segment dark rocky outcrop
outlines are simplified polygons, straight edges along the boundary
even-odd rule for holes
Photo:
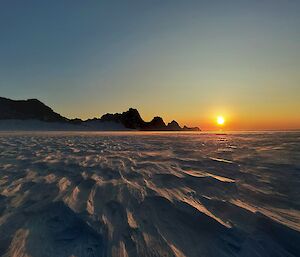
[[[201,130],[197,127],[189,127],[185,126],[181,129],[185,131],[199,131]]]
[[[52,109],[36,99],[20,100],[13,100],[1,97],[0,98],[0,119],[11,119],[26,120],[30,119],[51,122],[67,122],[68,119],[53,111]]]
[[[181,130],[182,129],[178,123],[174,120],[172,122],[168,123],[167,128],[170,130],[176,130],[174,131],[178,130]]]
[[[143,130],[166,130],[166,125],[162,118],[157,116],[158,117],[154,117],[150,122],[145,122],[145,123],[144,127],[140,128]]]
[[[147,131],[199,131],[201,130],[197,127],[193,128],[189,128],[185,126],[182,129],[179,124],[174,120],[166,125],[162,118],[157,116],[153,118],[150,122],[145,122],[141,117],[137,109],[130,108],[128,111],[121,113],[109,114],[109,113],[102,116],[99,120],[104,122],[105,121],[115,122],[123,124],[126,128]]]
[[[128,111],[124,112],[121,115],[120,113],[110,114],[109,113],[104,115],[100,118],[101,121],[105,121],[121,123],[127,128],[132,129],[139,129],[144,127],[145,125],[145,123],[141,117],[139,113],[136,109],[130,108]]]

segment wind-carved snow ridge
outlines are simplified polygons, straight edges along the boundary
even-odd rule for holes
[[[77,256],[175,256],[179,257],[218,256],[300,256],[300,133],[236,134],[219,135],[215,134],[171,133],[112,133],[50,132],[28,133],[0,133],[0,256],[58,256],[62,257]]]

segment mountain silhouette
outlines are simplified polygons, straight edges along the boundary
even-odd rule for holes
[[[121,124],[127,129],[130,129],[146,131],[197,131],[201,130],[197,127],[194,128],[182,127],[174,120],[166,125],[162,118],[157,116],[155,117],[149,122],[143,120],[137,109],[131,108],[127,111],[120,113],[111,114],[109,113],[105,114],[100,118],[89,119],[84,121],[78,118],[73,119],[69,119],[55,112],[49,107],[37,99],[19,100],[13,100],[6,98],[0,97],[0,120],[37,120],[47,122],[53,122],[66,123],[74,125],[79,125],[88,126],[92,124],[97,124],[107,122],[111,122]]]
[[[137,109],[131,108],[127,111],[122,113],[109,114],[111,113],[104,114],[100,119],[97,120],[105,122],[103,121],[115,122],[120,123],[124,125],[124,127],[131,129],[135,129],[145,131],[200,131],[199,127],[189,128],[185,125],[182,129],[178,123],[174,120],[166,125],[162,118],[157,116],[155,117],[149,122],[144,121],[141,117]]]
[[[14,119],[23,120],[32,119],[49,122],[67,122],[68,119],[55,112],[49,107],[40,101],[36,99],[20,100],[13,100],[6,98],[0,97],[0,119]]]

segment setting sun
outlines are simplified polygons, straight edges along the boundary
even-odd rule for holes
[[[225,119],[221,116],[218,116],[217,119],[217,124],[219,125],[223,125],[225,123]]]

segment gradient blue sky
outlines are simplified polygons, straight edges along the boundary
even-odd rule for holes
[[[197,125],[205,129],[213,129],[215,115],[225,115],[228,128],[239,129],[279,129],[300,128],[300,1],[262,1],[228,1],[151,0],[67,1],[17,1],[11,0],[0,2],[0,95],[14,99],[37,98],[54,108],[58,112],[70,118],[76,117],[87,118],[99,116],[106,112],[119,112],[131,107],[138,108],[146,120],[158,114],[164,117],[167,122],[173,119],[189,125]]]

